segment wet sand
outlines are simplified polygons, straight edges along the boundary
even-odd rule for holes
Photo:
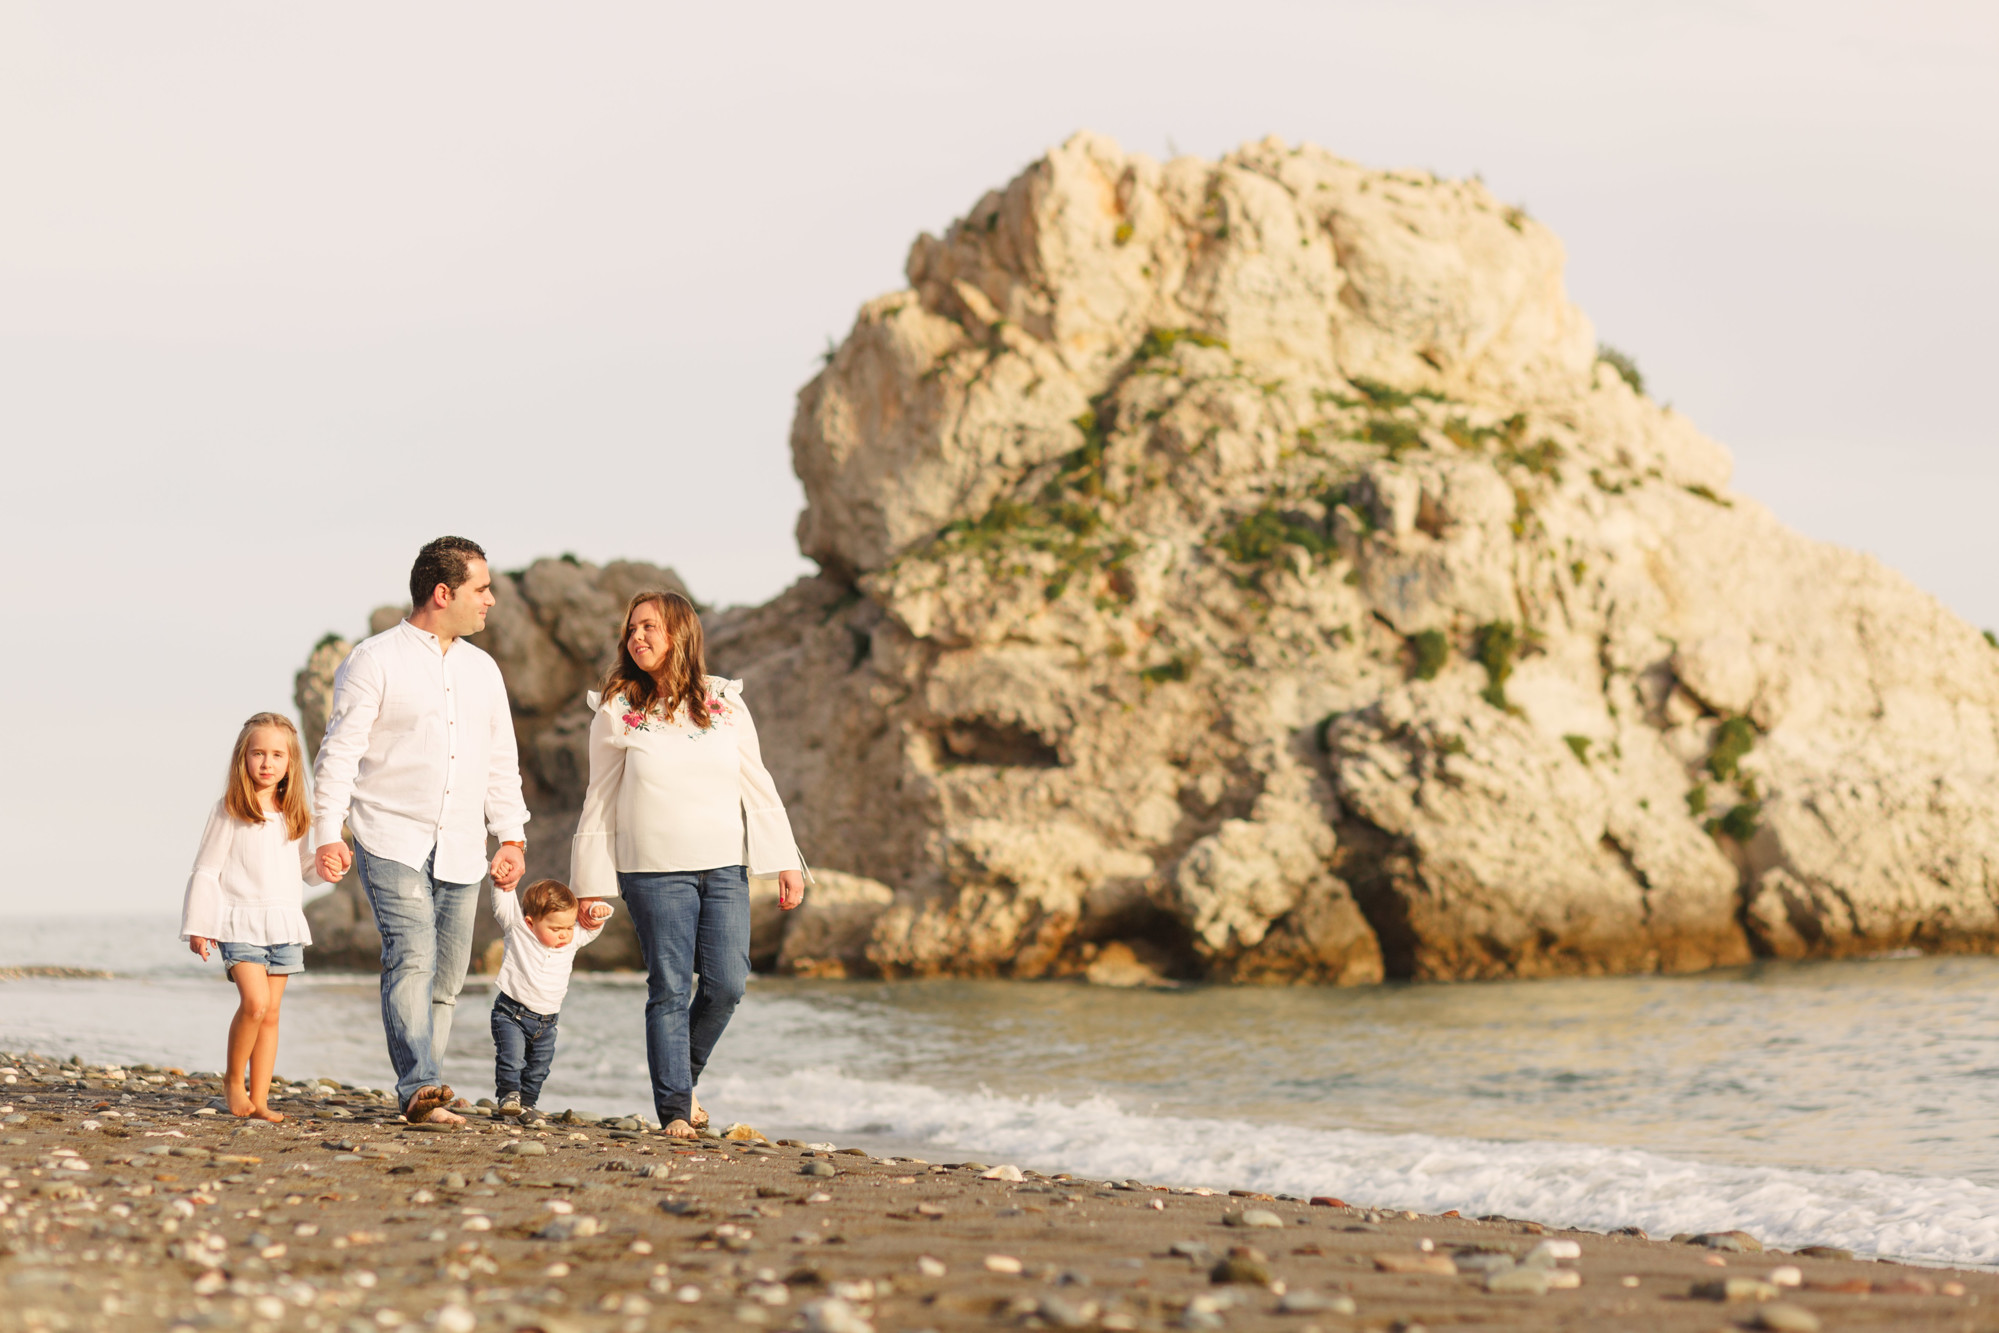
[[[837,1146],[713,1139],[683,1144],[624,1121],[571,1120],[528,1129],[481,1116],[457,1131],[404,1126],[384,1098],[324,1084],[293,1084],[272,1103],[291,1117],[277,1126],[203,1112],[219,1086],[175,1071],[74,1066],[30,1056],[0,1057],[0,1329],[69,1330],[396,1330],[644,1333],[678,1327],[805,1329],[829,1333],[956,1328],[1283,1329],[1294,1333],[1427,1328],[1701,1330],[1733,1328],[1999,1330],[1999,1275],[1727,1248],[1754,1240],[1719,1236],[1712,1245],[1555,1230],[1527,1221],[1379,1212],[1354,1201],[1273,1198],[1010,1171],[998,1163],[926,1163]]]

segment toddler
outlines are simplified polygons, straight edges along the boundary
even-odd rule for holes
[[[559,1016],[578,949],[596,939],[612,910],[608,903],[593,903],[589,923],[579,922],[579,901],[565,884],[545,878],[520,891],[502,890],[493,893],[494,913],[504,930],[504,958],[497,977],[498,991],[491,1010],[491,1028],[496,1050],[495,1088],[501,1116],[534,1118],[540,1092],[551,1068]]]
[[[304,884],[321,884],[308,843],[310,810],[304,789],[304,765],[297,729],[284,715],[262,711],[246,721],[236,738],[224,794],[210,813],[185,894],[180,934],[205,962],[219,946],[226,976],[239,991],[239,1006],[229,1027],[223,1085],[230,1114],[276,1122],[285,1118],[267,1105],[278,1040],[280,1003],[289,976],[303,971],[303,948],[312,941],[302,907]]]

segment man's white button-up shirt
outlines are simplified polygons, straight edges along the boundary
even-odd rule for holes
[[[357,645],[336,673],[329,725],[315,762],[314,847],[339,840],[344,822],[368,853],[421,870],[435,851],[432,871],[437,881],[471,883],[485,875],[487,832],[504,841],[520,840],[529,814],[523,799],[514,729],[502,674],[492,657],[461,637],[445,652],[436,636],[404,622]]]

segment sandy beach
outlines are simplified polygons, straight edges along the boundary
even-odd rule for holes
[[[1044,1175],[1001,1163],[890,1160],[842,1145],[711,1138],[688,1145],[631,1121],[576,1117],[525,1130],[481,1115],[455,1131],[402,1125],[385,1095],[319,1082],[286,1084],[272,1104],[290,1113],[283,1125],[243,1122],[208,1108],[217,1084],[176,1070],[69,1065],[36,1056],[0,1056],[0,1283],[0,1326],[12,1329],[398,1329],[637,1333],[680,1326],[827,1330],[1024,1327],[1249,1329],[1582,1328],[1999,1329],[1999,1275],[1755,1250],[1754,1237],[1718,1236],[1701,1243],[1547,1229],[1527,1219],[1475,1219],[1370,1210],[1364,1200],[1299,1199]]]

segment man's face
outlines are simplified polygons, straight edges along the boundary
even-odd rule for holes
[[[449,599],[442,609],[445,629],[457,637],[471,635],[483,631],[488,613],[495,603],[489,566],[485,560],[474,558],[468,561],[466,581],[450,593]]]

